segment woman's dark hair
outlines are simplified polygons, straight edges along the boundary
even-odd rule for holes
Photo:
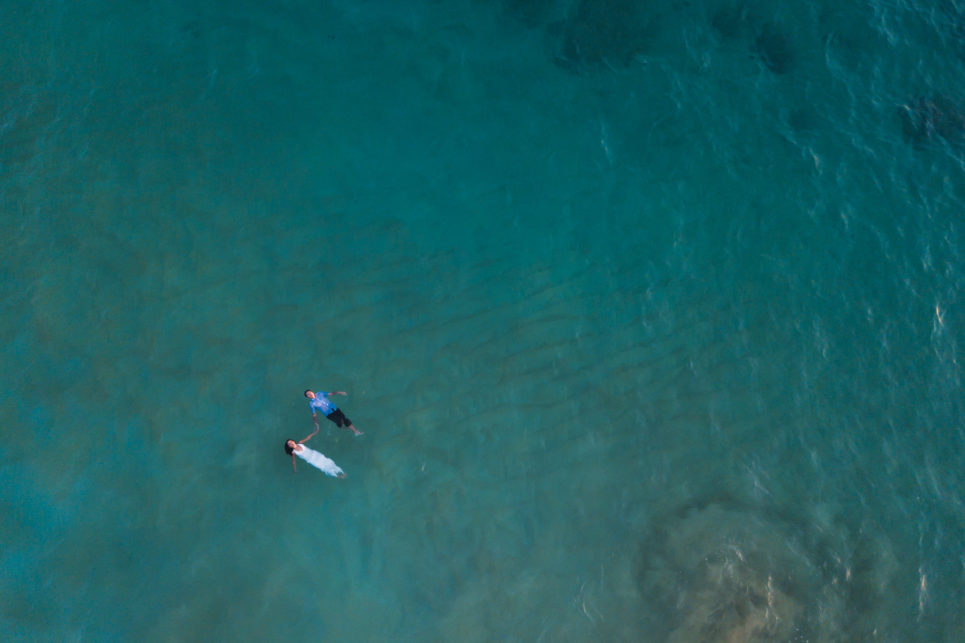
[[[308,393],[312,392],[311,389],[306,389],[303,394],[306,398],[308,394]]]
[[[293,454],[294,448],[288,445],[289,440],[285,440],[285,450],[286,454],[291,455]]]

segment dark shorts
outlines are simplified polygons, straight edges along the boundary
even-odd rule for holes
[[[348,426],[352,424],[351,420],[344,415],[340,409],[336,409],[325,417],[330,420],[334,422],[338,427]]]

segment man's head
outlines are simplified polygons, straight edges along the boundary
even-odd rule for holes
[[[285,452],[290,455],[292,455],[294,451],[296,444],[294,440],[289,439],[285,443]]]
[[[309,399],[313,399],[316,395],[310,390],[305,390],[304,395],[305,397]]]

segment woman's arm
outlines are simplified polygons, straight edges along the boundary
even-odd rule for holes
[[[295,473],[297,472],[296,467],[295,457],[294,453],[292,453],[292,457],[293,473]]]
[[[316,422],[316,427],[314,432],[305,438],[298,442],[301,444],[307,441],[316,434],[317,434],[319,429],[318,428],[317,424]]]

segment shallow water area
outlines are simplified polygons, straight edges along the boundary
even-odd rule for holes
[[[958,641],[965,633],[963,550],[962,227],[965,98],[956,87],[965,64],[955,3],[779,7],[763,2],[636,5],[622,0],[477,3],[260,3],[230,4],[9,3],[0,8],[0,208],[8,233],[0,241],[0,352],[0,511],[0,632],[5,640],[377,640]],[[348,473],[339,481],[301,465],[295,475],[281,445],[313,431],[303,389],[348,391],[334,400],[366,435],[356,438],[326,421],[310,443]]]

